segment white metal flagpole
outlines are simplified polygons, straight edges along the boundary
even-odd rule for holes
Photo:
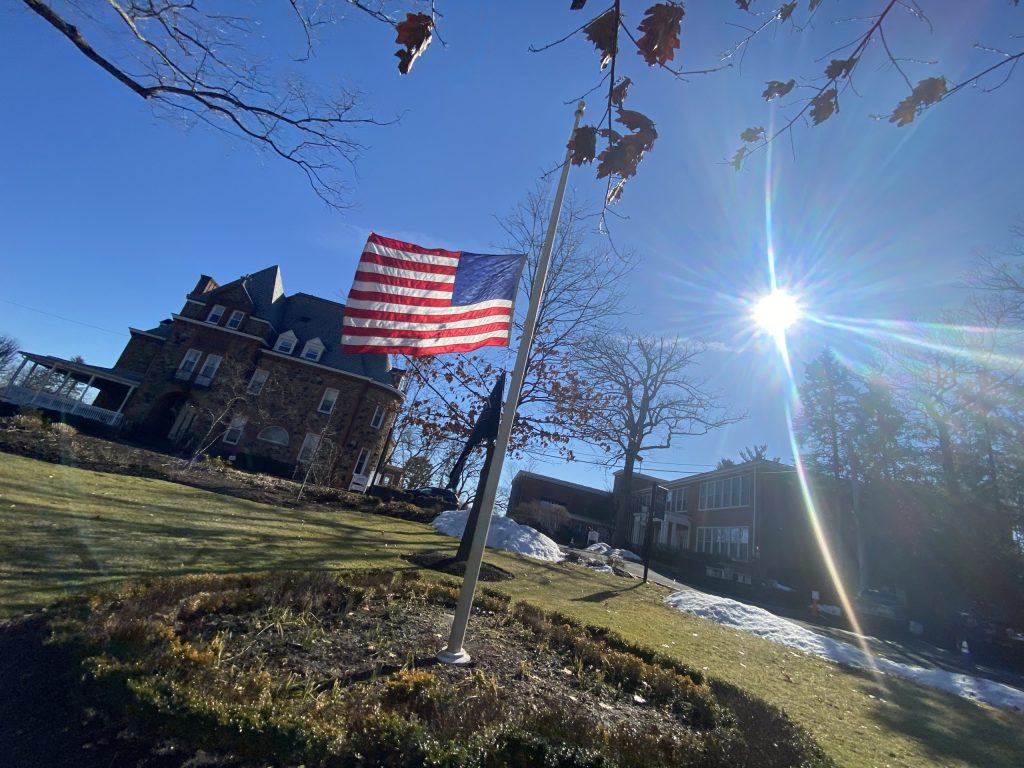
[[[492,464],[484,487],[480,513],[472,537],[463,583],[458,598],[454,620],[447,648],[436,655],[441,662],[453,664],[464,664],[470,662],[470,655],[464,650],[463,645],[480,569],[498,484],[507,451],[518,403],[525,377],[527,362],[533,339],[569,170],[572,150],[568,148],[553,204],[548,228],[530,294],[530,300],[507,398],[501,414]],[[570,144],[584,112],[585,105],[582,99],[577,106]]]

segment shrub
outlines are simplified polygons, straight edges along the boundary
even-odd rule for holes
[[[47,427],[43,415],[40,411],[31,408],[27,408],[22,410],[10,419],[9,423],[13,428],[30,432],[38,432],[42,431]]]
[[[78,430],[73,425],[63,422],[55,422],[50,427],[51,432],[61,437],[71,438],[78,434]]]
[[[208,455],[205,458],[205,464],[208,469],[219,472],[225,472],[231,468],[231,463],[221,457]]]

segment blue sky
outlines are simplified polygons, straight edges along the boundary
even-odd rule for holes
[[[561,158],[573,114],[569,102],[597,83],[596,53],[582,37],[538,55],[526,48],[556,39],[584,21],[565,1],[515,3],[444,2],[440,29],[447,48],[435,41],[407,78],[397,74],[392,31],[357,14],[324,30],[314,64],[319,80],[358,88],[369,113],[398,122],[355,134],[367,145],[351,183],[352,208],[341,215],[324,207],[295,170],[205,125],[193,127],[153,109],[82,57],[35,16],[11,3],[0,10],[0,261],[0,332],[15,335],[28,350],[113,364],[132,326],[148,327],[178,308],[200,272],[224,281],[272,264],[282,265],[286,289],[343,300],[369,230],[431,246],[485,251],[503,242],[494,217],[510,210]],[[914,320],[959,302],[972,255],[1004,246],[1021,215],[1019,138],[1024,110],[1019,77],[992,94],[967,89],[904,129],[869,116],[891,110],[907,89],[881,60],[865,61],[854,93],[844,95],[840,114],[819,127],[800,126],[737,173],[723,163],[739,147],[738,133],[747,126],[777,124],[794,112],[793,101],[766,105],[759,96],[766,80],[810,76],[824,68],[816,59],[857,36],[858,22],[827,23],[823,18],[802,35],[787,26],[758,37],[740,66],[680,83],[623,55],[625,71],[635,80],[629,105],[654,118],[661,138],[626,190],[611,231],[617,244],[643,256],[632,287],[633,326],[648,332],[699,336],[713,343],[700,371],[746,421],[648,458],[647,466],[669,477],[706,467],[752,443],[768,442],[770,454],[788,458],[782,405],[788,389],[775,350],[751,329],[744,303],[767,287],[766,252],[772,242],[780,281],[800,288],[805,303],[823,315]],[[937,65],[909,64],[914,79],[941,74],[956,82],[995,60],[972,45],[1009,46],[1009,34],[1024,32],[1024,10],[993,0],[978,3],[922,2],[934,29],[910,17],[897,19],[888,37],[901,57],[939,60]],[[687,5],[680,55],[683,68],[707,67],[742,33],[725,23],[744,21],[727,3]],[[854,351],[864,344],[820,325],[796,327],[790,340],[797,369],[827,343]],[[585,462],[568,467],[541,459],[531,469],[603,485],[604,471]],[[570,184],[584,200],[599,201],[604,187],[586,167],[573,171]],[[262,44],[275,57],[301,51],[294,34],[281,39],[272,23]],[[594,97],[587,118],[597,120],[602,107]]]

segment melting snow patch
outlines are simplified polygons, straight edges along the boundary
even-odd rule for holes
[[[593,552],[600,555],[605,555],[611,557],[618,557],[636,562],[642,562],[642,558],[634,552],[624,549],[613,548],[608,544],[599,542],[588,546],[585,551]]]
[[[501,516],[492,516],[486,544],[489,548],[506,550],[536,559],[557,562],[562,560],[562,555],[558,546],[552,539],[530,527],[519,524],[509,518]],[[432,522],[433,527],[441,533],[461,539],[467,523],[469,511],[452,510],[444,512]]]
[[[869,655],[849,644],[819,635],[762,609],[735,601],[691,590],[684,590],[668,596],[665,600],[672,608],[740,629],[745,632],[845,665],[869,669],[874,668],[886,673],[1005,709],[1024,711],[1024,691],[986,679],[934,669],[927,669]]]

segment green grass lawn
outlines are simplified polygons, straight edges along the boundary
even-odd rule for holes
[[[409,567],[400,554],[452,545],[454,541],[418,524],[359,512],[283,509],[155,480],[100,474],[0,453],[0,618],[39,609],[69,592],[112,580],[181,573]],[[843,766],[1020,766],[1024,752],[1024,717],[982,706],[908,682],[843,668],[722,626],[665,608],[661,601],[667,591],[566,565],[541,563],[502,553],[487,553],[490,561],[516,574],[516,580],[497,584],[497,588],[521,599],[604,626],[740,686],[781,707],[812,732],[829,754]],[[466,649],[473,651],[471,622]]]

